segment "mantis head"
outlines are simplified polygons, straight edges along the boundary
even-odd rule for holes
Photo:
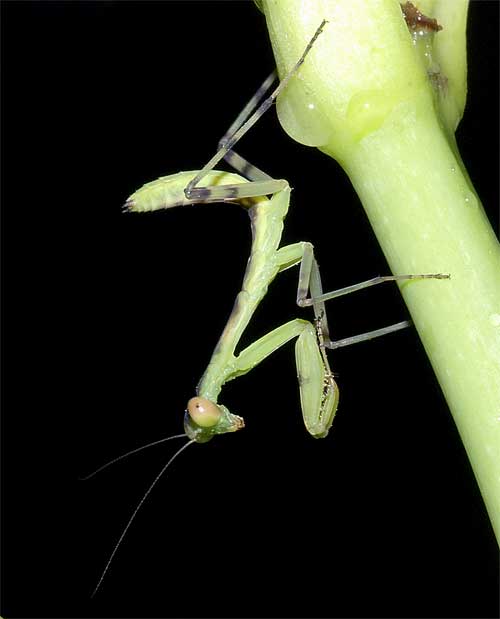
[[[188,438],[197,442],[201,443],[209,441],[214,435],[230,432],[234,432],[244,427],[244,422],[243,418],[233,414],[224,406],[213,402],[201,396],[192,397],[188,402],[184,420],[184,426],[186,434]]]

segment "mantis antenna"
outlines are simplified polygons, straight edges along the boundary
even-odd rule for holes
[[[93,477],[100,472],[104,470],[113,464],[131,455],[139,452],[145,449],[164,442],[174,439],[184,437],[187,435],[183,433],[163,438],[152,442],[151,442],[129,451],[111,460],[99,467],[91,473],[79,479],[82,481],[85,481]]]
[[[153,489],[157,483],[169,467],[180,454],[189,446],[195,442],[194,440],[190,440],[174,453],[174,454],[162,468],[148,488],[137,505],[122,532],[111,553],[97,584],[91,595],[92,599],[99,589],[102,582],[105,576],[108,571],[113,559],[127,532],[135,518],[138,512]]]

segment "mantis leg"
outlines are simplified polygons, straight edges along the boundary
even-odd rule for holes
[[[269,180],[265,180],[245,183],[232,185],[226,185],[202,187],[196,187],[191,190],[189,199],[195,202],[201,202],[205,203],[216,202],[232,202],[236,200],[241,200],[245,198],[255,198],[280,192],[288,187],[288,181],[273,179],[269,176]]]
[[[190,199],[198,201],[230,201],[236,199],[261,196],[273,194],[286,188],[289,184],[283,180],[276,180],[232,150],[228,150],[228,144],[234,145],[251,126],[256,123],[269,107],[279,92],[284,81],[278,87],[259,107],[259,103],[276,78],[275,70],[266,79],[244,108],[218,143],[218,149],[215,155],[186,187],[185,194]],[[221,159],[226,160],[229,165],[250,181],[248,184],[201,188],[196,186],[200,181],[217,163]],[[251,115],[252,124],[246,119]]]
[[[273,352],[293,338],[297,337],[295,352],[302,412],[306,428],[311,435],[316,438],[322,438],[326,436],[332,424],[338,405],[339,391],[329,367],[324,350],[318,346],[317,333],[312,324],[305,320],[295,319],[275,329],[247,347],[235,359],[234,370],[228,380],[238,377],[248,372]]]
[[[228,150],[228,144],[235,144],[241,137],[266,111],[278,93],[279,86],[263,104],[259,106],[260,102],[276,78],[276,71],[273,71],[266,79],[243,109],[219,142],[216,154],[187,186],[185,190],[186,196],[190,199],[198,201],[230,201],[237,199],[270,195],[285,189],[288,185],[287,181],[274,179],[256,166],[249,162],[232,150]],[[217,163],[220,159],[224,159],[238,172],[249,179],[250,183],[239,185],[231,185],[215,187],[211,186],[202,188],[196,186],[200,181]],[[244,132],[239,131],[252,113],[253,124],[246,124]],[[235,137],[238,133],[239,137]]]
[[[313,254],[310,274],[309,278],[305,269],[300,268],[299,281],[297,297],[297,302],[299,306],[313,305],[316,319],[319,325],[318,329],[321,345],[329,349],[334,349],[380,337],[411,326],[412,322],[408,320],[403,321],[381,328],[336,341],[332,341],[329,334],[324,302],[368,287],[391,281],[404,281],[420,279],[449,279],[450,275],[442,274],[419,274],[379,276],[357,284],[326,293],[322,291],[320,274],[318,265]],[[309,281],[310,299],[306,298],[306,292],[301,276]],[[312,245],[304,250],[313,252]]]
[[[268,107],[263,108],[259,108],[259,104],[268,90],[277,78],[277,73],[275,69],[266,79],[248,102],[222,138],[220,139],[217,147],[218,151],[225,148],[226,145],[255,110],[257,115],[256,121],[264,114]],[[244,159],[233,150],[228,150],[223,157],[226,162],[245,177],[254,181],[261,180],[267,180],[271,178],[270,176]]]
[[[315,336],[315,332],[310,322],[300,319],[294,319],[280,326],[258,339],[243,350],[236,356],[235,369],[229,378],[231,380],[247,373],[284,344],[308,330]]]
[[[273,194],[284,189],[287,185],[286,181],[274,179],[256,166],[252,164],[230,149],[261,117],[265,113],[279,93],[282,82],[277,88],[260,106],[258,105],[262,98],[276,78],[276,74],[274,70],[263,83],[235,120],[219,142],[217,152],[198,174],[186,187],[185,192],[187,198],[206,202],[209,199],[215,201],[222,199],[225,201],[247,197],[256,197]],[[247,184],[234,186],[210,187],[200,188],[196,186],[204,177],[221,159],[225,159],[233,168],[251,181]],[[251,113],[251,118],[247,119]]]
[[[311,40],[306,47],[302,55],[292,69],[284,78],[270,96],[265,99],[251,116],[245,120],[248,115],[261,98],[269,86],[268,81],[272,78],[269,76],[256,94],[245,107],[222,140],[220,148],[212,158],[196,176],[191,181],[187,186],[185,190],[185,194],[188,199],[198,199],[195,187],[208,171],[214,168],[220,160],[224,158],[226,155],[246,132],[252,127],[271,106],[277,97],[284,89],[293,75],[297,72],[326,24],[326,19],[319,26]],[[225,138],[237,125],[240,125],[230,137]],[[259,170],[259,173],[269,177]]]
[[[448,274],[435,274],[378,276],[360,283],[325,293],[323,292],[318,263],[315,259],[313,245],[307,242],[303,242],[281,248],[278,252],[281,271],[300,262],[300,268],[296,302],[301,307],[313,306],[320,344],[321,348],[335,349],[382,336],[411,326],[411,321],[405,320],[392,325],[336,341],[331,340],[329,333],[325,307],[325,301],[389,281],[405,281],[419,279],[450,279]]]

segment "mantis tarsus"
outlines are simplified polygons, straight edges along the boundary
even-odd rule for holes
[[[268,98],[263,98],[277,76],[274,72],[267,78],[220,141],[217,153],[202,170],[180,173],[160,178],[146,185],[130,196],[124,209],[131,212],[144,212],[198,203],[227,202],[239,204],[248,210],[252,228],[252,247],[241,289],[236,298],[233,309],[196,391],[196,396],[189,400],[184,419],[185,435],[190,439],[166,464],[150,486],[133,513],[116,545],[97,586],[97,590],[120,544],[137,512],[163,473],[178,454],[190,444],[207,442],[217,434],[237,431],[244,426],[244,421],[217,401],[222,385],[250,371],[274,351],[292,339],[297,338],[295,351],[302,412],[306,428],[313,437],[320,438],[327,436],[337,409],[339,392],[328,363],[326,351],[387,334],[409,326],[409,320],[337,342],[330,340],[325,308],[325,301],[387,281],[433,278],[441,279],[449,277],[441,274],[421,275],[402,275],[379,277],[329,293],[323,293],[319,271],[311,242],[300,242],[280,247],[284,219],[288,210],[291,190],[287,181],[274,179],[245,160],[232,150],[234,145],[265,112],[297,71],[325,26],[323,21],[295,66]],[[274,329],[238,353],[236,349],[243,333],[270,284],[279,272],[300,264],[296,303],[301,307],[312,306],[314,310],[314,323],[296,318]],[[223,158],[240,174],[217,171],[213,167]]]

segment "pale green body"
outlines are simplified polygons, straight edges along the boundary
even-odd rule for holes
[[[267,334],[237,354],[236,348],[243,333],[258,305],[267,292],[268,286],[280,271],[300,263],[310,244],[302,242],[279,248],[283,229],[283,221],[287,213],[290,199],[290,188],[285,181],[272,181],[284,187],[270,198],[256,197],[237,199],[237,203],[247,206],[252,226],[252,247],[241,289],[236,298],[233,309],[197,388],[197,394],[216,404],[222,387],[227,382],[249,371],[275,350],[297,336],[296,353],[302,409],[306,428],[314,437],[325,437],[330,427],[338,404],[338,388],[330,372],[324,352],[320,351],[317,330],[310,322],[298,319],[292,320]],[[185,198],[184,189],[198,172],[192,171],[163,177],[146,185],[130,196],[126,204],[127,211],[144,212],[192,204],[200,201]],[[185,424],[187,435],[199,442],[209,440],[213,435],[237,430],[243,426],[243,420],[219,403],[223,414],[219,424],[209,428],[199,428],[188,415]],[[197,187],[219,188],[217,201],[236,201],[223,195],[226,191],[230,196],[233,185],[251,184],[238,174],[210,170]],[[216,201],[211,196],[205,201]]]

